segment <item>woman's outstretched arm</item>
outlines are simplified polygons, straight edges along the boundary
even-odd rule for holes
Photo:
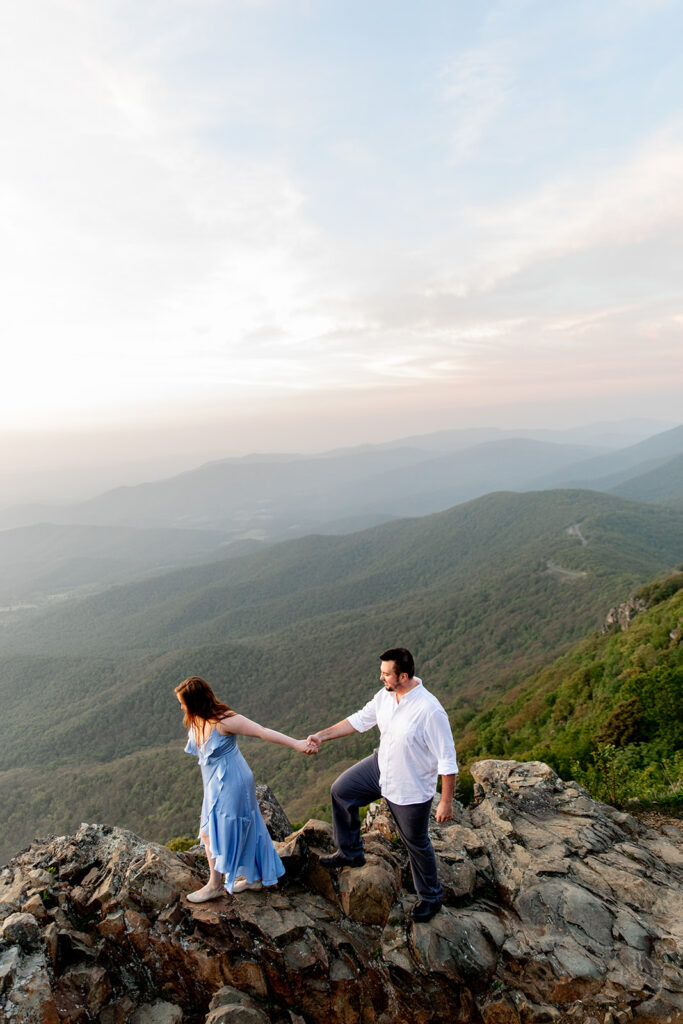
[[[220,721],[217,725],[218,731],[225,735],[233,734],[256,737],[270,742],[284,745],[292,748],[301,753],[316,753],[310,747],[307,740],[298,740],[269,728],[263,726],[239,714],[235,714]]]

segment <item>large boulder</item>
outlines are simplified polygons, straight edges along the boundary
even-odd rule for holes
[[[128,1024],[265,1024],[328,1024],[451,1024],[621,1024],[683,1021],[683,832],[672,826],[653,832],[629,815],[594,801],[575,783],[564,783],[545,764],[485,761],[473,766],[477,797],[472,809],[457,807],[453,822],[429,825],[445,892],[445,906],[429,923],[414,923],[409,913],[415,899],[407,858],[385,803],[372,807],[364,826],[365,866],[329,872],[319,859],[334,848],[331,825],[314,820],[276,844],[288,871],[280,887],[194,904],[185,895],[202,885],[205,868],[197,858],[172,852],[124,830],[98,825],[83,826],[76,835],[38,841],[0,871],[0,1016],[24,1024]]]

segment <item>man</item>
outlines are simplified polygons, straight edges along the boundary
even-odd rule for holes
[[[357,867],[365,862],[360,832],[359,808],[383,796],[387,801],[408,854],[418,900],[410,913],[416,921],[429,921],[442,906],[442,889],[438,880],[436,859],[428,834],[429,818],[438,775],[442,777],[441,797],[436,813],[437,822],[451,821],[455,779],[458,769],[453,739],[447,715],[439,701],[423,687],[420,679],[414,675],[414,659],[406,648],[392,648],[380,655],[382,689],[359,711],[338,723],[307,737],[311,750],[317,750],[323,742],[378,726],[381,734],[379,749],[340,775],[331,788],[334,834],[338,849],[335,854],[320,859],[326,868]]]

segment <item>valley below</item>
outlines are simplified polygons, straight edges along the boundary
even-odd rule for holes
[[[190,673],[204,675],[224,699],[252,718],[294,735],[304,735],[358,710],[378,688],[377,653],[389,644],[406,644],[415,654],[418,672],[448,710],[455,737],[466,755],[521,753],[519,729],[491,728],[480,718],[534,684],[535,675],[603,626],[609,610],[657,577],[673,572],[683,558],[683,513],[674,500],[648,504],[598,490],[619,481],[667,473],[683,447],[683,428],[678,427],[621,447],[605,447],[606,431],[546,432],[521,438],[491,431],[455,431],[308,457],[294,455],[220,460],[164,481],[111,491],[76,505],[5,510],[0,542],[0,685],[4,708],[0,724],[0,856],[6,858],[40,832],[70,832],[83,820],[109,820],[158,841],[194,831],[200,782],[182,748],[182,729],[171,690]],[[274,786],[293,821],[329,815],[329,785],[338,772],[371,749],[375,737],[357,735],[325,747],[313,763],[267,744],[245,740],[243,748],[258,778]],[[236,539],[232,512],[249,532],[250,502],[257,516],[276,506],[293,518],[272,526],[268,540]],[[538,742],[545,758],[566,775],[572,758]],[[658,639],[644,638],[650,664],[658,660],[661,626],[653,625]],[[294,521],[321,531],[284,539]],[[346,514],[346,529],[335,533],[327,510]],[[562,479],[590,480],[591,489],[562,489]],[[584,760],[596,752],[583,741],[575,751]],[[364,515],[386,520],[358,530]],[[544,475],[549,489],[527,489]],[[204,518],[187,527],[190,508]],[[393,478],[410,482],[398,496]],[[377,506],[378,495],[390,495],[393,501]],[[410,507],[430,514],[404,517]]]
[[[82,820],[110,820],[159,841],[194,831],[201,785],[182,749],[182,729],[171,690],[187,675],[202,674],[232,706],[274,728],[302,737],[361,708],[378,687],[376,654],[389,643],[403,643],[414,651],[419,674],[448,710],[457,739],[484,708],[601,625],[613,601],[627,598],[640,583],[669,570],[683,557],[683,515],[675,509],[642,505],[595,492],[558,490],[523,494],[495,493],[432,516],[387,523],[355,534],[301,538],[218,561],[197,564],[111,587],[96,595],[23,616],[0,630],[0,666],[6,711],[0,726],[0,793],[5,810],[0,847],[5,858],[40,832],[70,832]],[[329,814],[329,785],[338,772],[371,750],[375,738],[359,734],[326,746],[317,759],[306,759],[254,740],[242,744],[258,779],[274,786],[293,821]]]
[[[674,473],[683,432],[677,428],[628,448],[599,454],[544,439],[477,438],[471,449],[452,438],[412,439],[389,450],[334,454],[328,459],[227,460],[163,483],[106,494],[36,523],[30,510],[9,512],[0,539],[0,696],[0,862],[0,1004],[11,1020],[162,1024],[349,1022],[425,1024],[621,1024],[683,1019],[681,919],[683,760],[683,512]],[[206,862],[194,846],[202,792],[196,760],[183,754],[185,739],[173,688],[188,675],[202,674],[228,704],[261,723],[301,738],[363,707],[379,687],[378,652],[395,644],[412,649],[419,675],[448,711],[461,765],[454,822],[430,827],[445,895],[445,907],[426,925],[411,921],[412,883],[402,846],[383,805],[371,806],[364,826],[367,864],[332,876],[318,862],[332,848],[329,787],[336,776],[378,744],[376,734],[352,734],[309,758],[251,738],[239,743],[264,791],[262,805],[288,873],[278,889],[192,905],[185,896],[205,878]],[[402,503],[382,504],[398,472],[415,485]],[[240,476],[251,485],[235,507],[223,498]],[[662,497],[651,503],[615,492],[651,488]],[[187,484],[203,517],[188,528]],[[531,487],[545,465],[546,487]]]

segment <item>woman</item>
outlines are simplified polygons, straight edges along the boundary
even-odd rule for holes
[[[306,740],[297,740],[251,721],[217,699],[208,683],[199,676],[191,676],[174,689],[184,713],[184,723],[188,730],[188,741],[185,752],[198,756],[202,772],[204,792],[200,821],[200,834],[210,866],[210,876],[206,885],[186,897],[192,902],[199,903],[219,897],[225,892],[234,893],[276,884],[284,869],[267,830],[257,802],[253,775],[237,745],[237,735],[254,736],[291,747],[302,753],[312,752]]]

